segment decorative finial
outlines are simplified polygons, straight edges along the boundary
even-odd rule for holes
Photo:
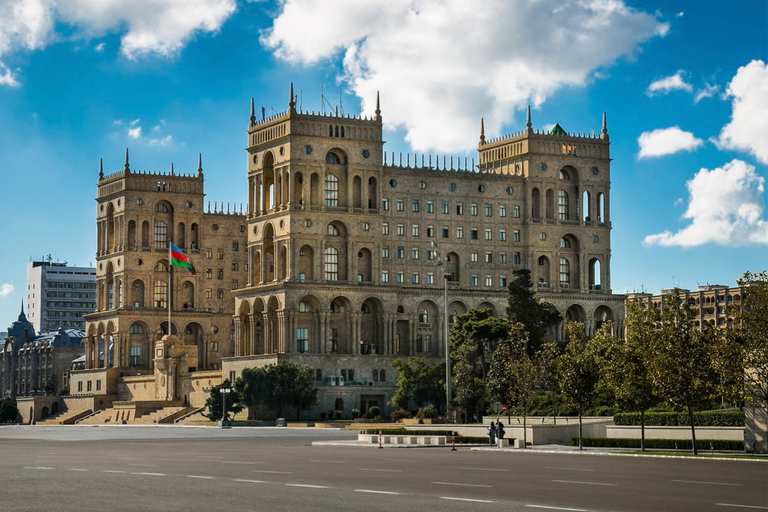
[[[603,135],[607,135],[608,130],[607,129],[607,118],[605,110],[603,113],[602,120],[602,133]]]
[[[255,108],[254,99],[252,96],[251,101],[250,121],[251,126],[255,125],[256,120],[255,113]]]
[[[481,129],[480,140],[481,144],[485,144],[484,124],[484,118],[481,118]]]
[[[289,106],[291,110],[294,110],[296,104],[294,100],[294,91],[293,84],[291,81],[290,86],[290,95]]]
[[[531,114],[530,105],[528,105],[527,108],[526,127],[528,129],[530,129],[532,127],[531,118]]]
[[[130,149],[126,148],[125,159],[125,163],[124,167],[125,171],[129,171],[130,170],[129,159],[129,150]]]
[[[380,95],[379,91],[377,91],[376,106],[375,114],[377,119],[379,118],[381,113],[380,104]]]
[[[103,167],[103,160],[104,159],[100,158],[99,169],[99,178],[100,180],[104,178]]]
[[[202,161],[202,157],[201,153],[199,153],[198,160],[198,167],[197,172],[199,177],[200,176],[203,174]]]
[[[174,166],[173,162],[171,162],[170,173],[171,176],[174,176],[175,174],[174,170]]]

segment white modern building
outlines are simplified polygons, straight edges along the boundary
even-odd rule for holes
[[[65,263],[53,262],[49,261],[32,261],[27,264],[27,316],[37,332],[55,331],[60,328],[73,328],[82,330],[86,327],[83,315],[93,312],[96,306],[96,269],[92,267],[70,267]]]

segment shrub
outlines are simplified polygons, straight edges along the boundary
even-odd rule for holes
[[[743,411],[707,411],[694,413],[694,422],[695,426],[708,426],[739,427],[745,425]],[[645,426],[690,426],[688,413],[666,412],[645,413]],[[617,425],[640,426],[641,422],[640,413],[622,413],[614,415],[614,423]]]
[[[320,412],[320,418],[321,420],[325,420],[327,415],[328,414],[324,411]]]
[[[439,415],[438,411],[434,405],[430,404],[420,409],[421,418],[429,419],[433,419],[438,417]]]
[[[582,438],[582,446],[589,447],[630,448],[640,449],[640,439],[612,438]],[[733,440],[709,440],[703,439],[696,442],[697,449],[702,450],[739,451],[744,451],[744,442]],[[673,439],[645,439],[645,448],[673,450],[677,449],[684,450],[691,450],[692,443],[690,439],[675,440]],[[579,439],[576,437],[571,440],[571,446],[579,446]]]
[[[411,416],[410,412],[402,408],[393,412],[392,412],[390,417],[392,422],[399,422],[403,419],[408,418],[412,417]]]
[[[351,412],[352,412],[352,416],[353,418],[357,418],[360,416],[360,412],[358,409],[354,408],[353,408]]]
[[[339,420],[343,418],[343,411],[339,410],[337,410],[335,411],[336,415],[336,419]]]
[[[368,412],[375,418],[375,417],[379,417],[381,415],[381,411],[379,407],[377,406],[374,406],[370,407]]]

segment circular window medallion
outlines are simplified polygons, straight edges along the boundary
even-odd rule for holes
[[[541,232],[540,234],[540,238],[543,242],[544,241],[547,239],[547,234],[545,232]]]
[[[306,145],[305,147],[304,145],[304,153],[308,155],[311,154],[312,150],[311,146],[310,145]]]
[[[541,163],[540,166],[539,165],[541,171],[546,171],[547,167],[548,166],[544,163]]]
[[[421,189],[425,189],[427,187],[427,183],[425,181],[421,181],[420,183],[420,187]]]
[[[284,226],[284,220],[280,220],[279,225],[280,228],[282,229]]]
[[[190,201],[187,201],[186,205],[189,209],[190,208],[193,206],[193,203]]]
[[[282,157],[283,156],[285,151],[284,148],[285,147],[280,147],[279,149],[279,153]]]
[[[362,151],[362,154],[363,158],[369,158],[370,154],[369,150],[366,149]]]
[[[220,227],[216,224],[213,224],[211,227],[213,231],[217,231],[219,228]]]
[[[454,183],[450,183],[449,188],[450,191],[455,191],[456,189],[456,184]]]
[[[143,199],[139,198],[136,202],[139,206],[143,205]]]
[[[395,179],[391,179],[389,183],[392,188],[396,187],[397,183]]]
[[[252,159],[254,164],[258,163],[258,156],[254,154]]]
[[[241,225],[240,228],[240,232],[245,232],[246,228],[244,225]]]
[[[254,234],[258,234],[258,226],[254,226],[253,231]]]
[[[514,191],[513,187],[510,186],[506,188],[506,192],[508,195],[512,195]]]
[[[480,185],[479,187],[478,185],[478,190],[480,193],[484,193],[485,189],[484,185]]]
[[[599,171],[598,172],[598,168],[594,167],[591,169],[591,173],[594,175],[597,175]]]
[[[313,222],[309,219],[306,219],[304,223],[305,227],[311,227],[312,223]]]
[[[217,334],[219,331],[219,330],[217,326],[213,326],[212,329],[213,334]],[[209,380],[209,384],[210,386],[210,382]]]
[[[362,225],[363,230],[365,231],[369,231],[370,227],[370,226],[368,222],[363,222]]]
[[[594,235],[593,238],[593,242],[596,243],[600,240],[599,239],[598,235]]]

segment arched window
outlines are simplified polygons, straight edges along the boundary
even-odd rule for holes
[[[570,266],[569,262],[567,258],[561,257],[559,265],[559,280],[562,287],[568,287],[570,283]]]
[[[129,329],[129,333],[134,334],[141,334],[145,333],[143,327],[139,324],[132,324]]]
[[[562,169],[561,169],[559,173],[559,176],[561,180],[570,180],[570,176],[568,172],[566,170]]]
[[[164,261],[160,261],[155,264],[154,270],[160,272],[166,272],[168,271],[168,267]]]
[[[326,163],[335,164],[341,164],[341,160],[339,156],[335,153],[331,152],[328,152],[326,156]]]
[[[370,314],[371,312],[370,308],[367,304],[363,303],[361,307],[361,312],[364,314]]]
[[[560,239],[560,247],[563,248],[571,248],[571,243],[568,239],[563,237],[563,238]]]
[[[339,191],[339,185],[338,178],[334,175],[330,174],[325,177],[324,199],[325,207],[338,207]],[[330,152],[329,155],[333,155]]]
[[[335,313],[339,313],[341,310],[340,306],[339,305],[336,301],[332,301],[330,305],[331,312]]]
[[[155,222],[154,234],[155,248],[160,249],[164,249],[168,247],[167,242],[168,231],[166,223],[161,221]]]
[[[167,205],[163,203],[157,203],[155,207],[155,211],[161,213],[169,213],[169,210]]]
[[[419,323],[429,323],[428,314],[427,310],[425,309],[421,309],[419,315]]]
[[[299,305],[299,312],[305,313],[303,312],[308,312],[311,310],[309,305],[308,303],[304,301],[300,301],[298,307]]]
[[[331,236],[340,236],[340,231],[335,225],[331,224],[328,224],[326,228],[326,235]]]
[[[157,281],[154,286],[154,306],[157,308],[167,308],[167,283],[164,281]]]
[[[558,204],[559,220],[569,220],[569,200],[568,193],[561,189],[558,193]]]
[[[324,268],[325,280],[332,281],[338,281],[338,250],[333,247],[328,247],[325,251]]]

